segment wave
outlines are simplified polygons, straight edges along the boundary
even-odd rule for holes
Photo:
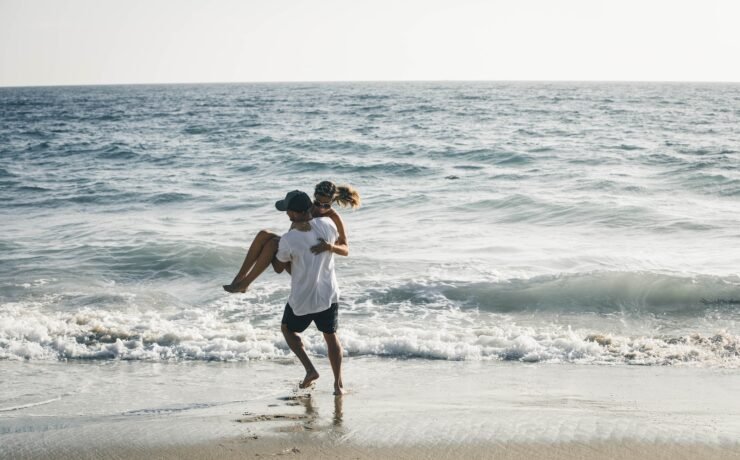
[[[51,143],[46,141],[35,143],[31,144],[20,152],[25,153],[37,153],[42,152],[46,153],[47,151],[51,147]]]
[[[151,236],[145,232],[127,234],[128,243],[107,245],[87,242],[99,232],[94,227],[73,225],[66,229],[59,225],[54,229],[58,239],[64,245],[51,249],[40,249],[29,252],[28,247],[7,242],[0,242],[0,247],[15,253],[7,253],[6,262],[0,271],[4,276],[17,277],[33,276],[34,270],[28,263],[56,266],[55,276],[67,283],[85,285],[102,277],[124,283],[158,283],[187,278],[191,280],[204,277],[225,276],[225,267],[239,266],[244,256],[243,249],[196,243],[169,243],[141,242]],[[73,272],[59,267],[74,267]],[[80,299],[80,294],[74,294],[73,299]],[[74,300],[73,304],[79,304],[81,300]]]
[[[294,161],[287,167],[292,171],[303,173],[330,171],[340,174],[354,175],[397,176],[419,176],[432,174],[434,170],[429,167],[410,163],[394,162],[387,162],[372,164],[359,164],[349,163],[342,161]]]
[[[740,337],[729,332],[645,335],[632,336],[589,328],[573,329],[552,324],[525,327],[503,318],[486,322],[474,316],[455,322],[446,317],[447,322],[434,321],[439,327],[420,327],[419,318],[387,317],[354,319],[346,313],[340,330],[345,352],[350,356],[484,361],[489,360],[554,363],[652,365],[694,365],[716,367],[740,367]],[[179,361],[183,360],[220,361],[281,360],[291,356],[279,330],[277,306],[270,311],[271,321],[260,323],[251,319],[255,312],[244,312],[244,304],[229,311],[224,303],[203,308],[191,308],[167,314],[139,309],[127,311],[105,311],[85,307],[74,312],[45,313],[35,305],[17,303],[0,305],[0,360],[120,360]],[[326,356],[326,344],[317,331],[309,330],[304,335],[304,344],[309,353]]]
[[[688,155],[692,155],[704,157],[706,156],[723,155],[737,153],[732,149],[710,147],[684,148],[686,147],[678,149],[678,152]]]
[[[367,113],[366,117],[368,118],[379,117],[383,116],[378,112],[385,112],[388,108],[388,106],[376,104],[372,105],[354,104],[350,104],[351,109],[342,113],[345,115],[355,115],[358,113]]]
[[[288,143],[290,147],[300,152],[319,152],[323,155],[327,152],[337,152],[343,154],[351,153],[352,154],[364,153],[372,151],[374,147],[367,143],[342,140],[328,139],[314,139],[312,140],[306,140],[296,141]]]
[[[69,189],[59,190],[36,186],[16,186],[13,190],[17,192],[6,205],[10,207],[45,208],[54,208],[72,205],[88,204],[102,206],[114,205],[118,207],[130,204],[149,204],[161,206],[186,202],[199,202],[205,198],[193,194],[174,191],[158,193],[143,193],[133,192],[117,189],[101,182],[96,182],[77,187],[73,190],[74,194],[69,194]]]
[[[532,137],[543,137],[543,134],[539,132],[530,129],[520,128],[515,131],[516,134],[519,134]]]
[[[388,163],[383,163],[367,165],[359,165],[355,166],[351,165],[338,165],[339,169],[344,169],[347,173],[366,174],[387,174],[405,176],[414,176],[430,174],[433,170],[429,167],[407,163],[390,162]]]
[[[542,153],[555,151],[555,149],[551,147],[543,146],[534,148],[528,150],[528,152],[533,153]]]
[[[441,298],[455,303],[465,308],[476,308],[483,311],[500,313],[541,311],[561,313],[620,313],[702,316],[711,311],[724,310],[740,312],[740,277],[721,277],[706,275],[689,277],[660,274],[651,272],[592,272],[575,274],[541,276],[525,279],[512,279],[494,282],[463,283],[459,282],[411,283],[383,290],[370,291],[365,298],[379,304],[407,302],[414,304],[424,304],[438,302]]]
[[[521,154],[513,154],[505,158],[494,161],[495,164],[500,165],[512,165],[525,164],[534,162],[534,158],[530,156]]]
[[[42,139],[49,140],[55,137],[51,132],[45,131],[38,129],[32,129],[24,131],[18,133],[22,136],[25,136],[32,139]]]
[[[0,169],[0,178],[10,178],[17,177],[17,175],[8,171],[7,169],[1,168]]]
[[[664,153],[651,153],[640,158],[645,163],[651,165],[669,165],[674,166],[678,165],[685,164],[685,160],[677,156],[672,155]]]
[[[607,147],[607,148],[619,150],[630,151],[641,150],[645,150],[645,148],[640,146],[628,144],[621,144],[617,146],[611,146]]]
[[[209,245],[195,244],[163,243],[146,243],[135,245],[116,245],[115,247],[105,248],[83,245],[65,253],[65,258],[83,260],[92,270],[118,274],[126,279],[135,280],[159,280],[179,278],[185,276],[197,277],[220,272],[224,267],[237,265],[232,259],[238,260],[243,255],[239,252],[226,252]]]
[[[471,150],[455,151],[430,152],[430,156],[448,159],[462,159],[470,161],[477,161],[497,165],[509,165],[526,164],[534,162],[535,158],[529,155],[506,151],[502,151],[486,148],[480,148]]]
[[[122,160],[139,159],[140,155],[129,148],[126,144],[120,143],[113,143],[106,146],[90,151],[83,153],[90,154],[94,154],[98,158],[103,159]]]
[[[359,100],[385,100],[390,98],[392,96],[385,94],[359,94],[353,97],[356,99]]]
[[[113,113],[107,113],[96,117],[95,121],[100,121],[117,122],[122,120],[126,118],[125,114],[121,113],[111,114]]]
[[[597,201],[559,202],[548,201],[521,194],[514,194],[499,198],[487,199],[460,205],[456,209],[477,212],[489,210],[499,212],[495,219],[501,223],[527,223],[556,226],[585,224],[589,226],[602,226],[612,228],[642,228],[651,229],[666,219],[650,207],[630,205],[615,205],[607,206],[602,202]],[[519,180],[526,177],[518,175],[496,175],[496,179],[513,180]]]
[[[535,223],[539,225],[566,225],[587,220],[592,224],[596,221],[595,216],[584,206],[569,206],[537,200],[525,195],[515,194],[510,196],[494,199],[487,199],[465,204],[458,209],[477,212],[496,211],[496,220],[501,223]],[[518,180],[518,176],[512,178],[504,176],[497,179],[502,180]],[[608,217],[614,218],[610,213]]]
[[[481,170],[485,168],[483,166],[475,165],[456,165],[452,168],[463,170],[471,170],[475,171],[476,170]]]
[[[430,113],[444,111],[442,108],[430,105],[421,104],[417,106],[405,108],[396,109],[396,113],[400,114],[415,113]]]
[[[708,161],[702,161],[698,162],[683,162],[679,167],[675,167],[659,174],[674,186],[687,189],[707,195],[734,196],[740,194],[740,179],[732,178],[735,174],[735,166],[725,166],[718,162]]]
[[[151,158],[147,155],[136,152],[134,148],[128,144],[119,142],[103,143],[95,145],[88,142],[80,143],[54,144],[44,141],[45,142],[35,143],[30,145],[21,152],[34,154],[43,153],[45,160],[49,158],[84,157],[100,160],[116,160],[120,161],[141,160],[145,160]]]
[[[154,204],[168,204],[182,202],[191,201],[195,199],[194,195],[186,193],[172,192],[168,192],[164,193],[154,194],[146,198],[146,202]]]
[[[23,186],[16,188],[20,193],[13,197],[5,206],[16,208],[56,208],[71,204],[78,205],[82,204],[107,205],[119,205],[134,202],[139,202],[141,195],[137,193],[125,192],[100,183],[78,188],[72,195],[56,190],[46,189],[40,190],[31,186],[31,190]]]
[[[212,128],[205,126],[188,126],[188,127],[183,128],[182,133],[187,134],[206,134],[212,131]]]

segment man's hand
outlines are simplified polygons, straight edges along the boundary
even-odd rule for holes
[[[312,253],[317,254],[319,254],[325,251],[332,251],[333,246],[329,243],[327,243],[324,239],[320,238],[319,239],[319,244],[315,245],[310,248]]]

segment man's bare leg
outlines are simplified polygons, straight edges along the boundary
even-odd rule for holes
[[[340,395],[344,394],[341,369],[342,361],[342,356],[343,350],[339,338],[336,333],[323,333],[327,346],[328,354],[335,380],[334,385],[334,395]]]
[[[287,324],[281,324],[281,330],[289,347],[297,356],[303,365],[306,371],[306,375],[303,381],[299,386],[301,388],[306,388],[319,378],[319,374],[313,365],[305,351],[301,338],[298,334],[288,329]]]

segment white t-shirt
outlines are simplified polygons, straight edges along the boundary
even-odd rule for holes
[[[338,302],[339,292],[335,274],[333,253],[326,251],[319,254],[314,254],[309,250],[313,246],[320,243],[319,237],[330,243],[335,243],[338,237],[338,230],[330,218],[315,218],[310,221],[311,230],[304,232],[294,229],[290,230],[281,237],[277,254],[277,259],[283,262],[291,262],[291,291],[288,301],[295,315],[300,316],[323,311],[330,308],[331,304]]]

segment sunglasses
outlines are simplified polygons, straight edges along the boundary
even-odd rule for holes
[[[314,200],[313,203],[315,206],[324,209],[330,209],[332,205],[331,203],[322,203],[317,200]]]

